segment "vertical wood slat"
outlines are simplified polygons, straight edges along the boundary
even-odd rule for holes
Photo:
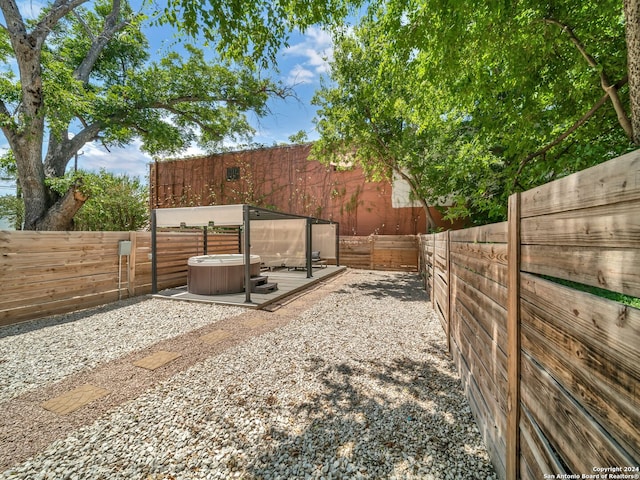
[[[447,350],[451,353],[451,333],[452,319],[451,321],[452,313],[452,305],[453,301],[452,296],[451,275],[450,245],[450,232],[449,229],[446,233],[446,265],[447,273],[446,271],[447,279],[447,346]]]
[[[519,425],[520,403],[520,312],[519,299],[520,255],[520,193],[509,196],[508,211],[508,292],[507,315],[507,369],[508,383],[507,406],[506,459],[506,480],[516,480],[520,478],[520,447],[519,443],[520,437]]]
[[[128,293],[129,297],[133,297],[135,295],[136,267],[136,256],[137,240],[138,234],[134,231],[130,231],[129,238],[131,242],[131,250],[128,261]]]

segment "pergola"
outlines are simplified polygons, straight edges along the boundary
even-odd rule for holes
[[[257,254],[266,259],[265,266],[283,265],[306,268],[307,278],[313,277],[313,268],[312,251],[323,250],[325,258],[334,258],[339,266],[339,231],[338,224],[329,220],[274,211],[245,204],[153,209],[151,213],[152,285],[152,293],[157,293],[157,229],[173,227],[203,227],[205,232],[204,241],[205,253],[207,240],[206,232],[208,227],[237,227],[243,236],[240,253],[244,254],[244,271],[245,279],[250,278],[250,254]],[[245,280],[246,303],[251,303],[251,283]],[[252,247],[252,230],[254,235],[255,243]]]

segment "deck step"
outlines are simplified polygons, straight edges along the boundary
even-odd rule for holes
[[[260,285],[268,283],[268,277],[266,276],[255,276],[250,278],[250,283],[252,287],[252,288],[258,285]]]
[[[263,284],[257,285],[252,288],[252,292],[255,293],[269,293],[278,290],[277,283],[265,283]]]

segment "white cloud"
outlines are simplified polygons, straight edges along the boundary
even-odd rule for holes
[[[283,53],[283,57],[288,58],[303,59],[297,62],[291,69],[287,77],[287,82],[291,84],[311,83],[319,76],[330,71],[330,63],[333,58],[333,44],[331,36],[329,33],[317,27],[311,27],[302,37],[301,41],[288,47]]]
[[[78,168],[93,171],[97,171],[103,169],[113,173],[123,173],[144,179],[148,176],[149,170],[148,164],[154,160],[147,154],[140,151],[141,141],[135,140],[131,145],[122,148],[110,147],[108,152],[104,147],[96,143],[91,143],[86,145],[82,148],[81,153],[78,157]],[[69,162],[68,169],[73,169],[74,159]]]
[[[299,64],[296,64],[290,71],[287,80],[287,84],[291,85],[308,84],[312,83],[316,77],[316,73],[313,71],[306,68]]]
[[[26,0],[18,3],[19,10],[25,19],[36,19],[40,14],[47,4],[32,0]]]

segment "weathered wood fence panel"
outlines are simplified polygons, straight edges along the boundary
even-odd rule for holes
[[[5,287],[0,296],[0,326],[34,318],[77,310],[111,302],[121,298],[151,292],[151,244],[149,232],[56,232],[0,231],[0,280]],[[203,253],[203,232],[160,232],[158,236],[158,284],[162,289],[186,284],[187,257]],[[131,256],[119,258],[118,243],[122,240],[132,241]],[[209,235],[209,244],[218,245],[222,242],[228,244],[228,237],[219,239]]]
[[[372,249],[370,237],[360,237],[355,236],[351,237],[340,237],[340,263],[355,268],[367,269],[371,268],[371,249]]]
[[[0,325],[31,318],[35,315],[48,315],[68,311],[76,305],[92,306],[117,300],[118,240],[129,240],[129,232],[78,233],[71,235],[65,232],[0,232],[1,275],[3,287],[0,299]]]
[[[447,246],[438,247],[442,234],[422,236],[420,240],[422,271],[427,279],[433,277],[432,302],[449,330],[451,353],[457,365],[469,400],[500,478],[538,479],[560,474],[595,475],[594,467],[638,467],[640,458],[640,310],[578,288],[562,285],[555,278],[640,298],[640,151],[632,153],[510,198],[510,222],[449,233]],[[444,295],[436,283],[448,276],[450,283],[449,305],[443,306]],[[443,257],[436,252],[449,250],[449,273],[444,271]]]
[[[443,328],[449,339],[450,351],[456,363],[467,396],[497,470],[504,476],[505,469],[506,445],[504,436],[506,427],[506,353],[504,349],[506,342],[506,287],[507,271],[506,244],[507,222],[490,226],[421,236],[420,241],[421,269],[435,308],[439,314]]]
[[[0,294],[0,326],[22,321],[92,307],[122,298],[151,293],[151,236],[149,232],[28,232],[0,231],[0,280],[4,288]],[[372,236],[368,237],[344,237],[340,243],[340,264],[357,268],[417,271],[417,245],[415,236]],[[157,274],[158,288],[162,289],[185,285],[187,281],[187,261],[190,256],[205,254],[204,231],[177,231],[157,232]],[[207,232],[207,253],[239,253],[241,241],[237,232]],[[118,257],[118,242],[122,240],[131,240],[131,255]]]
[[[418,254],[417,237],[413,235],[371,235],[364,237],[340,237],[339,247],[340,251],[340,264],[355,268],[378,270],[405,271],[416,271],[418,267]]]
[[[417,267],[417,238],[413,235],[371,235],[371,264],[370,269],[377,270],[408,271],[416,271]]]
[[[445,332],[448,337],[449,329],[449,270],[448,265],[449,261],[448,236],[448,232],[443,232],[435,235],[434,240],[433,260],[434,262],[433,291],[434,307],[439,311],[442,325]]]

